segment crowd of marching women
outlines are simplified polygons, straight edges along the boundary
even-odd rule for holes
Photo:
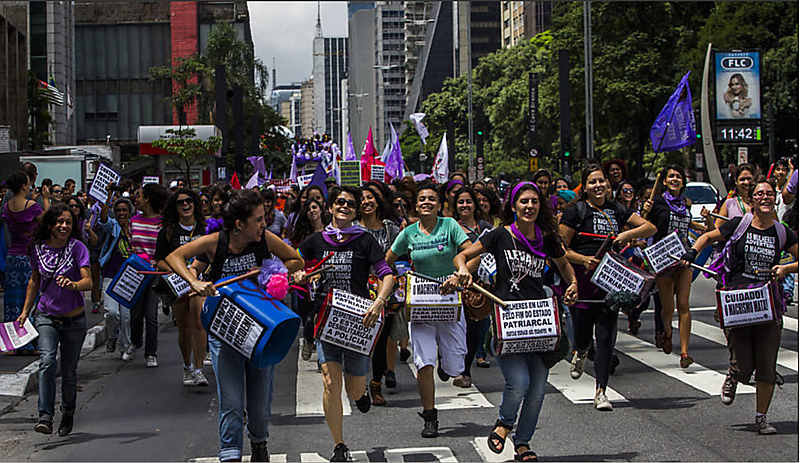
[[[486,443],[491,451],[501,454],[510,436],[517,461],[537,461],[531,442],[543,403],[549,369],[562,360],[567,360],[573,380],[582,376],[587,359],[594,362],[596,410],[613,410],[605,391],[619,361],[614,349],[620,312],[627,316],[629,333],[638,335],[643,311],[654,301],[655,346],[667,354],[680,347],[680,368],[691,366],[689,294],[697,273],[716,278],[720,304],[716,315],[728,341],[730,364],[720,395],[725,406],[734,402],[737,383],[757,383],[755,429],[763,435],[777,432],[766,418],[777,377],[776,364],[787,297],[791,298],[797,263],[797,169],[784,159],[772,166],[766,179],[757,167],[744,163],[730,172],[734,187],[713,211],[703,209],[703,220],[694,221],[686,197],[687,176],[680,166],[666,166],[652,183],[631,182],[624,162],[617,160],[584,168],[577,186],[542,169],[526,182],[469,181],[459,172],[442,184],[405,178],[389,184],[373,181],[357,186],[338,185],[331,178],[322,185],[236,189],[224,183],[195,191],[182,180],[167,187],[126,181],[104,187],[109,195],[104,202],[75,189],[75,181],[60,185],[38,180],[35,165],[27,164],[6,179],[2,215],[4,322],[33,321],[39,338],[6,354],[39,354],[39,433],[52,434],[59,350],[63,382],[59,435],[71,433],[76,408],[78,359],[87,329],[84,292],[91,292],[92,311],[103,311],[107,338],[106,351],[130,363],[140,352],[148,368],[158,367],[158,311],[173,315],[183,364],[182,386],[208,387],[204,365],[212,368],[219,397],[220,461],[241,461],[245,428],[251,444],[251,461],[267,461],[274,369],[300,331],[301,359],[311,361],[315,352],[322,380],[324,412],[334,445],[331,461],[349,461],[343,426],[343,389],[361,413],[388,403],[382,388],[396,388],[395,362],[413,360],[420,399],[423,437],[436,438],[441,418],[436,407],[435,376],[466,389],[473,385],[471,366],[500,368],[505,381],[497,417]],[[673,337],[672,318],[678,309],[678,338]],[[746,316],[760,310],[761,320]]]

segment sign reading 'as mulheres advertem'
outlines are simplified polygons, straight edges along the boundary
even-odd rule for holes
[[[768,283],[756,288],[728,289],[717,290],[717,301],[721,328],[729,328],[771,322],[775,320],[775,314],[773,297]]]
[[[382,314],[374,326],[368,327],[363,324],[364,317],[372,304],[371,300],[334,288],[328,298],[328,303],[323,315],[319,339],[360,354],[370,356],[382,327],[383,321]]]
[[[643,251],[648,264],[654,273],[657,274],[670,267],[678,263],[669,256],[672,255],[680,257],[686,251],[683,243],[676,232],[672,232],[661,240],[646,248]]]
[[[560,335],[560,328],[557,305],[554,298],[520,301],[508,301],[506,309],[499,305],[495,305],[494,330],[497,340],[498,353],[547,352],[555,349]]]
[[[461,312],[461,293],[457,291],[447,295],[440,294],[441,284],[408,275],[406,297],[406,303],[410,310],[410,321],[424,322],[459,321]]]

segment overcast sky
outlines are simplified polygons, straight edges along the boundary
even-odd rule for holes
[[[277,72],[277,85],[307,80],[312,75],[312,47],[316,30],[317,2],[271,2],[248,2],[250,17],[250,23],[256,55],[270,69],[270,88],[272,88],[272,65],[274,56]],[[347,2],[334,2],[322,1],[321,12],[323,34],[327,37],[347,37]]]

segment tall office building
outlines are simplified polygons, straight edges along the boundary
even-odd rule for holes
[[[465,75],[468,71],[470,62],[473,70],[477,64],[479,59],[489,55],[502,47],[501,34],[501,23],[500,2],[488,1],[475,1],[473,2],[452,2],[457,23],[455,34],[456,55],[458,60],[456,75]],[[468,58],[471,53],[471,60]]]
[[[354,10],[348,21],[349,52],[348,73],[348,90],[349,130],[354,142],[354,147],[359,155],[361,147],[366,139],[369,128],[377,126],[376,81],[377,70],[375,69],[376,61],[374,7],[374,2],[348,2],[348,8],[355,4],[360,7]],[[368,4],[369,8],[364,7]]]
[[[310,138],[313,134],[315,123],[315,111],[314,88],[314,79],[313,76],[307,80],[301,83],[301,95],[300,120],[301,128],[299,135],[305,138]],[[296,137],[299,132],[295,132]]]
[[[553,5],[553,1],[500,1],[501,10],[502,30],[502,43],[503,47],[509,47],[517,44],[522,40],[529,39],[542,32],[551,28],[552,24],[551,18]]]
[[[2,2],[0,8],[0,73],[0,108],[0,152],[16,151],[19,149],[28,147],[27,114],[27,77],[29,40],[27,10],[27,4],[23,2]],[[8,176],[5,171],[2,176]]]
[[[401,125],[406,103],[405,38],[404,1],[380,1],[375,3],[374,18],[375,22],[376,78],[377,112],[377,123],[373,130],[374,139],[379,151],[390,137],[389,125],[393,124],[396,129]]]
[[[431,1],[406,1],[404,4],[405,48],[405,61],[404,65],[406,90],[406,95],[410,94],[422,51],[425,45],[426,34],[428,26],[433,23],[434,7],[435,2]]]
[[[314,109],[314,130],[321,134],[328,134],[336,143],[341,143],[340,137],[342,124],[341,117],[341,81],[347,77],[348,37],[323,37],[321,19],[318,12],[316,35],[313,42]]]

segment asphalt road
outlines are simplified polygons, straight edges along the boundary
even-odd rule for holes
[[[543,461],[798,461],[798,306],[791,306],[783,333],[778,370],[785,379],[785,386],[776,390],[768,418],[778,430],[778,436],[759,436],[752,430],[756,395],[741,385],[735,402],[727,408],[719,401],[719,388],[728,363],[728,351],[719,339],[722,334],[713,321],[713,284],[700,280],[692,287],[693,333],[690,351],[697,364],[688,370],[680,370],[676,353],[667,356],[654,348],[652,313],[644,313],[642,329],[636,338],[625,333],[625,317],[620,318],[618,344],[621,362],[609,385],[614,412],[597,412],[591,405],[593,366],[588,362],[586,374],[578,381],[569,379],[567,362],[562,362],[551,371],[546,397],[532,446]],[[128,365],[100,348],[80,361],[78,408],[74,433],[67,438],[34,434],[37,394],[31,394],[0,419],[0,459],[11,461],[213,461],[218,451],[216,386],[210,366],[205,368],[212,385],[208,388],[186,388],[181,385],[181,364],[176,341],[176,330],[162,314],[158,369],[146,369],[141,355]],[[412,368],[405,364],[397,364],[398,389],[385,391],[389,404],[361,415],[352,403],[344,419],[346,440],[356,461],[506,461],[512,458],[510,443],[502,457],[487,452],[485,442],[495,420],[504,380],[495,363],[490,369],[472,368],[474,388],[460,389],[436,380],[441,435],[438,439],[421,438],[422,421],[416,414],[421,410]],[[314,363],[298,361],[299,351],[296,347],[276,369],[269,447],[274,461],[326,461],[333,447],[321,409],[321,380]],[[245,438],[245,454],[250,452]]]

